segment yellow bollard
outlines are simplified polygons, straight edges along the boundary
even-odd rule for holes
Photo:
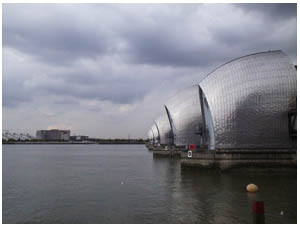
[[[254,184],[248,184],[246,188],[247,192],[249,192],[254,193],[258,191],[258,187]]]

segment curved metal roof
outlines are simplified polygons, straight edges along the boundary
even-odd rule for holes
[[[269,51],[245,56],[229,62],[219,67],[207,75],[199,84],[206,98],[211,115],[215,142],[215,148],[285,148],[293,146],[293,142],[289,136],[288,121],[288,112],[296,108],[296,69],[287,56],[281,51]]]
[[[178,92],[171,98],[167,101],[165,105],[169,112],[171,119],[174,136],[174,144],[177,146],[185,145],[189,144],[202,145],[202,140],[201,136],[203,124],[200,104],[199,91],[199,85],[195,85],[185,88]]]
[[[160,137],[160,144],[168,145],[171,144],[171,129],[169,120],[166,112],[163,114],[156,120],[155,121],[158,128],[159,133]]]
[[[153,124],[151,128],[151,129],[153,133],[153,141],[154,143],[158,143],[159,141],[159,134],[157,128],[155,124]]]

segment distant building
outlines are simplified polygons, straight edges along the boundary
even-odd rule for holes
[[[50,130],[38,130],[36,133],[36,137],[38,140],[51,141],[69,141],[70,139],[70,130],[63,130],[54,129]]]
[[[89,137],[87,136],[80,135],[76,135],[74,136],[70,136],[70,140],[73,141],[87,141]]]

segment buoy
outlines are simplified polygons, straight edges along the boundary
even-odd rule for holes
[[[246,188],[247,191],[250,192],[254,193],[258,191],[258,187],[254,184],[248,184]]]

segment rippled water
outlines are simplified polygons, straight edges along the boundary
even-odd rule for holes
[[[211,170],[191,170],[181,169],[180,160],[153,158],[151,153],[142,145],[3,145],[2,159],[3,163],[3,223],[252,223],[251,202],[255,199],[265,201],[266,223],[297,223],[297,174],[295,169],[239,169],[227,171]],[[247,183],[254,183],[258,185],[260,190],[256,195],[250,195],[245,190]],[[284,214],[280,215],[281,210]]]

